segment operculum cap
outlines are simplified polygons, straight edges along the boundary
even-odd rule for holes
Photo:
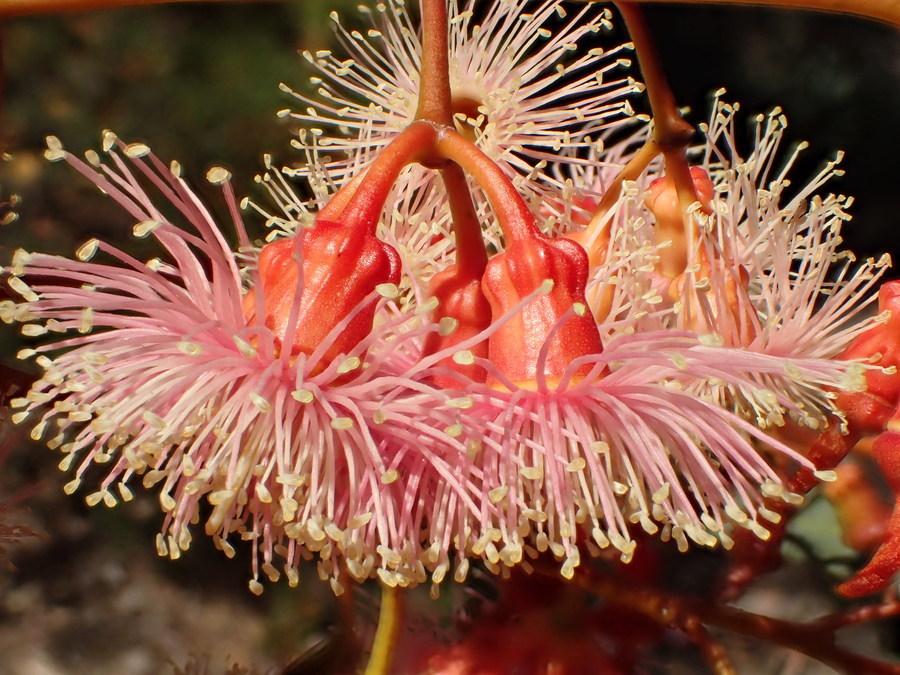
[[[517,385],[526,388],[534,388],[538,379],[545,379],[551,384],[560,379],[574,359],[602,352],[602,344],[595,320],[586,307],[585,290],[588,274],[588,256],[581,246],[569,239],[552,239],[537,235],[513,241],[504,253],[498,254],[488,262],[483,282],[483,289],[491,308],[494,323],[502,319],[502,324],[489,338],[489,359],[502,375]],[[519,311],[509,314],[514,307],[539,290]],[[590,368],[586,365],[575,374],[585,374]]]
[[[279,347],[289,343],[292,355],[310,354],[328,338],[330,344],[323,357],[324,363],[349,352],[371,332],[377,298],[369,300],[364,306],[360,306],[379,284],[399,282],[401,262],[398,252],[362,228],[346,226],[337,222],[319,220],[313,227],[298,234],[299,242],[294,238],[283,239],[267,244],[260,253],[258,262],[259,282],[262,286],[264,302],[264,323],[274,334]],[[248,321],[257,320],[256,293],[252,290],[244,297],[244,313]],[[337,335],[330,335],[337,324],[355,312],[352,321]],[[292,321],[292,312],[297,302],[296,319]]]
[[[482,278],[462,273],[454,266],[435,274],[430,285],[430,294],[440,301],[435,315],[441,319],[448,318],[455,322],[455,328],[449,333],[433,332],[426,338],[423,351],[426,356],[450,349],[464,341],[477,335],[489,327],[491,320],[491,308],[482,290]],[[476,382],[485,382],[486,374],[482,366],[475,364],[462,364],[455,362],[451,354],[439,362],[439,366],[455,371]],[[445,388],[459,388],[464,380],[448,375],[438,375],[433,378],[434,385]],[[468,348],[474,356],[484,358],[488,356],[488,345],[486,340]]]

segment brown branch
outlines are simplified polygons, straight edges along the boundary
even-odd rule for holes
[[[680,630],[700,647],[715,673],[730,673],[727,658],[705,631],[698,631],[697,624],[726,630],[738,634],[770,642],[807,655],[841,672],[874,675],[900,675],[900,666],[879,661],[848,651],[836,644],[835,631],[843,626],[900,614],[900,603],[895,601],[880,607],[861,608],[805,623],[798,623],[768,617],[704,599],[685,598],[647,587],[631,587],[612,575],[580,574],[573,579],[580,587],[601,597],[608,602],[640,613],[663,627]],[[712,661],[718,654],[727,660],[719,662]]]
[[[694,134],[694,129],[681,115],[651,34],[645,20],[642,8],[634,2],[620,0],[615,3],[631,36],[646,88],[653,118],[652,138],[664,156],[666,174],[674,183],[681,212],[680,228],[665,226],[658,220],[657,234],[663,239],[671,239],[674,245],[660,258],[658,268],[666,276],[671,278],[684,272],[688,259],[688,247],[686,242],[695,238],[694,220],[690,213],[690,206],[698,200],[686,153]]]
[[[641,8],[633,2],[620,1],[615,3],[624,20],[634,45],[649,100],[654,122],[653,139],[663,153],[682,152],[686,149],[694,134],[694,128],[682,118],[672,92],[653,39],[645,22]]]
[[[447,0],[421,0],[422,28],[422,55],[419,90],[419,98],[416,118],[449,127],[453,126],[450,79],[449,74],[448,15]]]
[[[136,6],[168,3],[203,2],[245,2],[249,0],[0,0],[0,19],[17,16],[71,12],[78,12],[109,9],[115,9]]]
[[[710,4],[726,6],[757,6],[809,10],[830,13],[848,14],[895,26],[900,26],[900,0],[640,0],[656,4]],[[78,12],[167,3],[204,2],[257,2],[278,0],[1,0],[0,5],[0,19],[17,16],[69,12]],[[571,0],[583,2],[599,2],[602,0]]]
[[[726,6],[761,6],[779,8],[809,10],[830,13],[848,14],[877,21],[896,26],[900,26],[900,0],[640,0],[643,2],[658,4],[662,3],[671,4],[675,2],[682,3],[711,4]],[[573,0],[584,2],[598,2],[602,0]]]
[[[831,13],[849,14],[900,27],[900,0],[642,0],[642,2],[663,3],[677,3],[715,4],[724,6],[747,5],[810,10]],[[226,1],[233,2],[250,0],[1,0],[0,5],[0,18],[23,15],[104,9],[169,2],[207,2]],[[593,2],[602,0],[572,0],[574,1]]]

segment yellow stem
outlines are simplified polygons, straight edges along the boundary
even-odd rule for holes
[[[609,212],[619,199],[624,181],[636,181],[647,167],[660,153],[659,147],[651,138],[638,150],[607,187],[606,191],[594,211],[591,219],[585,229],[579,232],[567,235],[571,239],[582,245],[587,251],[590,257],[590,263],[593,267],[603,263],[609,236],[606,219]],[[600,231],[606,228],[605,236],[601,236]]]
[[[403,602],[402,589],[382,586],[381,604],[378,625],[368,663],[363,675],[390,675],[394,652],[403,616]]]

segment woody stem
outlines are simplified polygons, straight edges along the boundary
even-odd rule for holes
[[[419,98],[416,119],[425,120],[444,126],[453,126],[450,82],[449,77],[448,12],[446,0],[420,0],[422,20],[422,57],[419,88]]]
[[[900,25],[900,4],[894,0],[678,0],[701,4],[740,5],[757,5],[804,9],[850,14],[869,18],[892,25]],[[0,18],[13,16],[62,12],[67,11],[81,11],[178,2],[214,2],[223,0],[3,0],[0,4]],[[645,0],[649,2],[671,3],[677,0]],[[244,0],[224,0],[234,2]]]
[[[654,122],[653,139],[664,155],[666,173],[674,182],[683,221],[682,237],[688,238],[692,236],[691,219],[687,209],[698,200],[686,155],[686,150],[694,134],[694,129],[680,114],[642,10],[637,4],[625,1],[616,3],[634,43],[635,49],[646,86]],[[683,269],[687,259],[672,261],[671,268]],[[688,250],[685,246],[673,250]]]
[[[681,116],[663,68],[662,63],[646,23],[642,9],[638,5],[631,2],[616,2],[634,44],[640,67],[646,87],[655,125],[653,138],[663,152],[685,148],[692,138],[694,130]]]
[[[713,643],[702,626],[708,626],[774,643],[805,654],[842,672],[900,675],[900,666],[876,661],[849,651],[837,644],[834,631],[842,625],[900,615],[900,603],[889,603],[880,609],[849,616],[827,617],[806,624],[777,619],[757,614],[723,604],[679,596],[649,587],[632,587],[615,576],[593,572],[576,576],[573,582],[587,591],[598,595],[608,602],[641,614],[666,628],[677,628],[696,641],[716,673],[736,673],[722,649]],[[539,565],[538,572],[547,573]]]

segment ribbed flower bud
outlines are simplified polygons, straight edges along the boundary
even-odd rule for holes
[[[896,370],[900,362],[900,282],[895,281],[883,284],[879,292],[879,311],[889,313],[886,321],[863,334],[840,356],[845,359],[866,359],[880,367],[866,372],[867,391],[843,394],[838,400],[852,429],[865,432],[882,431],[873,445],[873,454],[887,482],[895,496],[894,508],[883,539],[870,562],[849,580],[839,586],[839,591],[847,597],[859,597],[881,591],[900,569],[900,502],[895,500],[900,491],[900,435],[897,424],[900,419],[900,377]]]
[[[652,181],[648,187],[645,199],[645,205],[653,212],[659,226],[674,229],[680,229],[682,221],[682,212],[674,180],[669,176],[663,176]],[[700,167],[692,167],[690,171],[694,189],[702,211],[708,214],[712,212],[710,206],[715,194],[714,186],[705,170]]]
[[[258,262],[259,280],[263,291],[265,324],[275,335],[280,344],[290,343],[292,354],[310,354],[328,337],[330,344],[322,359],[326,363],[341,354],[349,353],[371,330],[377,299],[373,299],[360,310],[360,305],[379,284],[399,282],[401,259],[396,251],[363,228],[345,226],[336,222],[318,220],[314,227],[301,232],[299,246],[295,239],[282,239],[266,245],[261,251]],[[244,299],[244,311],[248,321],[255,320],[257,295],[252,289]],[[329,335],[337,325],[353,312],[354,316],[338,335]],[[296,318],[291,317],[297,302]]]
[[[891,312],[886,322],[876,325],[858,338],[840,357],[846,360],[869,359],[878,354],[877,365],[884,367],[900,366],[900,281],[891,281],[883,284],[879,290],[879,313]],[[877,396],[894,405],[900,402],[900,375],[876,369],[866,372],[867,393]]]
[[[513,241],[504,253],[498,254],[488,262],[483,282],[483,290],[489,302],[494,322],[504,317],[502,324],[489,340],[489,359],[503,375],[518,386],[534,388],[539,379],[546,378],[551,384],[560,379],[567,367],[574,359],[603,351],[596,322],[590,312],[583,311],[586,306],[585,289],[588,273],[588,257],[581,245],[567,239],[551,239],[537,235]],[[540,289],[538,293],[517,312],[505,317],[515,306]]]
[[[491,315],[491,308],[483,292],[481,278],[468,278],[460,273],[457,267],[453,266],[436,274],[431,281],[429,293],[440,301],[436,314],[442,319],[451,319],[455,325],[450,332],[439,331],[429,334],[424,345],[424,354],[428,355],[447,350],[485,330],[490,325]],[[482,367],[476,364],[459,364],[449,356],[440,361],[439,365],[457,372],[476,382],[485,382],[486,374]],[[447,388],[460,388],[461,380],[451,376],[438,375],[432,379],[436,386]],[[488,357],[488,348],[487,341],[483,341],[469,348],[475,357]]]

